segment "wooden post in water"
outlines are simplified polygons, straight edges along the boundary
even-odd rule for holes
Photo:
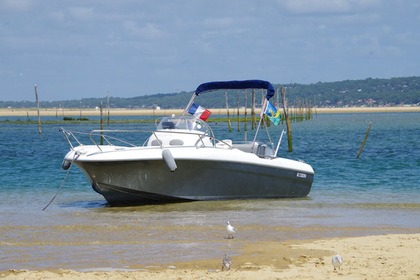
[[[42,127],[40,115],[40,111],[39,100],[37,90],[37,84],[35,84],[34,88],[36,100],[37,108],[38,124],[38,133],[41,134],[42,134]]]
[[[82,103],[80,100],[80,107],[79,111],[80,109],[79,120],[82,120]]]
[[[247,93],[245,89],[245,103],[244,108],[245,106],[244,117],[244,141],[247,141],[247,101],[248,97],[247,99]]]
[[[370,122],[364,138],[358,152],[357,157],[358,158],[359,158],[362,152],[366,142],[368,138],[371,127],[371,122]]]
[[[255,89],[252,89],[251,100],[251,123],[252,121],[251,126],[252,130],[254,130],[256,126],[256,122],[255,107]]]
[[[100,105],[100,126],[101,134],[100,141],[100,145],[103,145],[103,132],[102,130],[104,129],[103,114],[103,105],[101,100]]]
[[[312,116],[312,112],[311,105],[309,100],[307,100],[306,105],[306,120],[310,120]]]
[[[107,99],[107,126],[111,125],[110,124],[110,104],[109,100],[110,96],[108,94]]]
[[[232,128],[230,120],[230,116],[228,102],[228,98],[226,90],[225,92],[226,106],[228,121],[229,132],[232,132]]]
[[[288,152],[292,152],[293,151],[292,142],[292,130],[289,115],[288,116],[287,102],[285,94],[285,89],[282,85],[281,90],[281,92],[283,107],[284,114],[286,122],[287,130],[288,148]]]
[[[237,93],[237,131],[240,132],[240,110],[239,108],[240,104],[239,97],[239,90]]]

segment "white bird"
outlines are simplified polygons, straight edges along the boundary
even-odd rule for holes
[[[332,264],[334,268],[334,272],[337,268],[339,269],[342,264],[343,260],[341,256],[339,255],[334,255],[332,258]]]
[[[235,231],[236,233],[235,227],[232,226],[228,220],[227,222],[226,229],[228,233],[228,239],[233,239],[234,237]]]
[[[229,256],[225,254],[225,255],[222,261],[222,270],[223,272],[225,268],[228,272],[229,271],[232,264],[232,262]]]

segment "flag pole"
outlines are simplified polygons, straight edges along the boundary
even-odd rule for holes
[[[190,99],[190,100],[182,113],[182,115],[186,115],[185,114],[188,110],[192,104],[195,98],[196,94],[194,92],[192,96]]]
[[[278,156],[277,155],[281,142],[282,142],[283,135],[285,134],[285,130],[283,129],[280,136],[277,146],[275,151],[274,156]]]
[[[268,104],[268,100],[265,98],[263,103],[262,108],[260,115],[260,118],[262,118],[265,112],[266,108]]]
[[[260,118],[256,131],[252,145],[251,151],[253,151],[254,145],[256,141],[256,138],[258,134],[260,128],[264,115],[265,110],[267,106],[267,101],[269,101],[265,98],[263,102],[262,109],[260,113]]]

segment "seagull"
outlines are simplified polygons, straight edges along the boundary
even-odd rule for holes
[[[228,233],[228,239],[232,239],[234,238],[235,228],[231,225],[229,221],[227,221],[226,229]]]
[[[334,255],[332,258],[332,264],[334,268],[334,272],[337,268],[339,269],[342,264],[343,260],[341,256],[339,255]]]
[[[232,262],[229,256],[230,255],[225,254],[225,255],[222,261],[222,271],[224,271],[225,267],[227,271],[229,271],[232,264]]]

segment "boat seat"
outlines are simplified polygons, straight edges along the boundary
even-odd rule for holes
[[[248,153],[256,153],[257,148],[258,144],[250,142],[249,143],[235,144],[234,143],[233,147]]]
[[[169,144],[172,146],[182,146],[184,143],[185,142],[180,139],[173,139],[171,140],[170,140]]]
[[[151,142],[151,146],[161,146],[161,141],[160,141],[156,139],[155,139]]]

